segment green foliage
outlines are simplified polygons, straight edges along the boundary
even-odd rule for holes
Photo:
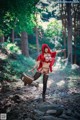
[[[9,58],[6,60],[7,62],[6,66],[4,66],[4,72],[5,70],[4,75],[5,80],[8,79],[6,80],[13,80],[15,76],[15,78],[20,78],[23,72],[27,72],[30,68],[31,70],[31,68],[34,64],[34,60],[31,59],[33,58],[27,58],[21,55],[18,55],[16,59],[17,60],[11,60],[13,59]],[[11,79],[10,78],[9,76],[12,76]]]
[[[3,36],[3,32],[0,28],[0,37],[2,37]]]
[[[12,0],[14,1],[10,0],[5,1],[7,0],[1,0],[0,3],[0,9],[2,12],[2,14],[0,16],[1,20],[0,18],[0,26],[2,30],[5,34],[6,36],[10,34],[11,34],[11,30],[13,29],[18,33],[22,32],[20,31],[25,31],[29,33],[32,33],[33,31],[33,29],[35,25],[35,16],[34,18],[35,10],[35,6],[39,0]]]
[[[51,22],[50,22],[48,26],[46,32],[45,30],[45,34],[47,37],[51,37],[60,36],[61,35],[62,27],[61,21],[59,21],[55,19]]]
[[[8,50],[12,53],[15,53],[20,54],[21,52],[18,46],[17,47],[15,43],[11,43],[8,41],[9,42],[4,42],[3,44],[3,48],[7,49]]]
[[[65,72],[68,76],[69,78],[69,76],[78,77],[79,76],[80,78],[80,75],[79,66],[78,66],[75,64],[71,65],[66,65],[63,70],[62,70],[65,75]]]
[[[80,36],[77,36],[76,39],[76,54],[77,58],[77,62],[80,66]]]
[[[15,15],[24,14],[27,12],[29,15],[31,12],[35,12],[33,11],[35,7],[35,6],[39,0],[33,0],[35,1],[31,0],[12,0],[14,1],[10,0],[0,0],[0,9],[2,9],[2,12],[5,13],[7,11],[11,11],[13,14],[13,12],[17,14]]]
[[[14,13],[6,12],[3,18],[3,25],[5,26],[2,26],[3,32],[4,30],[4,35],[6,36],[11,33],[11,30],[14,29],[15,29],[16,25],[16,24],[18,21],[18,20],[15,15]]]
[[[15,29],[16,28],[16,24],[18,21],[18,20],[14,13],[13,13],[6,11],[5,14],[4,14],[1,16],[0,16],[2,20],[0,22],[0,27],[5,37],[6,36],[7,36],[11,34],[12,29]]]
[[[27,73],[29,69],[31,69],[33,65],[34,67],[35,62],[36,61],[31,58],[32,57],[27,58],[20,53],[19,51],[20,51],[18,47],[14,44],[10,43],[4,43],[4,45],[2,45],[4,49],[10,50],[11,53],[10,54],[12,55],[8,55],[6,59],[4,60],[1,59],[2,63],[0,66],[1,70],[0,75],[0,81],[6,80],[11,81],[17,80],[16,79],[21,77],[22,73],[25,72]],[[13,57],[11,56],[13,55]],[[14,57],[14,59],[12,58]],[[29,72],[28,74],[30,74]],[[15,55],[15,58],[14,56]]]
[[[20,78],[23,72],[27,72],[30,68],[31,69],[34,64],[35,61],[31,58],[25,58],[24,56],[20,55],[19,54],[16,60],[12,60],[11,58],[6,59],[5,62],[6,60],[6,64],[7,65],[3,66],[3,70],[0,74],[3,74],[2,78],[1,76],[0,79],[1,81],[5,80],[12,81],[17,80],[15,79]]]
[[[48,24],[47,29],[44,30],[44,28],[42,34],[43,34],[42,41],[40,37],[40,42],[42,45],[44,43],[48,44],[50,46],[51,49],[54,49],[55,48],[55,49],[62,49],[63,48],[63,40],[62,40],[62,24],[60,20],[54,19],[51,20],[51,22],[49,22],[49,24]],[[43,27],[41,28],[42,29]],[[40,28],[39,28],[40,29]],[[42,31],[42,30],[41,30]]]
[[[35,20],[35,16],[32,14],[31,13],[28,17],[27,15],[27,13],[25,16],[21,15],[23,16],[19,16],[19,24],[18,22],[19,28],[18,29],[20,32],[25,31],[29,34],[32,34],[33,33],[33,29],[36,24]]]

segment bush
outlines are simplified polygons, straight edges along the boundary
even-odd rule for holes
[[[21,52],[18,46],[17,47],[15,43],[11,43],[8,41],[9,42],[4,42],[3,44],[3,48],[7,49],[8,50],[12,53],[21,53]]]
[[[30,57],[28,58],[22,55],[20,50],[15,44],[9,43],[4,43],[3,46],[4,49],[5,47],[8,51],[9,49],[12,55],[16,54],[15,60],[14,58],[13,60],[12,56],[8,55],[6,59],[4,60],[2,60],[2,64],[0,66],[1,70],[2,69],[0,73],[0,81],[7,80],[12,81],[21,77],[22,73],[25,72],[27,73],[29,69],[31,69],[33,65],[34,67],[35,61],[36,60],[34,60]],[[4,63],[6,64],[3,64]]]

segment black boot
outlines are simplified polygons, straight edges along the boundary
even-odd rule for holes
[[[43,102],[47,101],[45,99],[45,94],[42,94],[42,95]]]

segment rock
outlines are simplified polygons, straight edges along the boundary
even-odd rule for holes
[[[79,120],[80,120],[80,114],[79,113],[75,111],[75,112],[73,116]]]
[[[0,113],[6,113],[6,110],[4,106],[0,108]]]
[[[11,90],[10,87],[10,83],[6,81],[5,80],[2,84],[2,87],[1,92],[6,92]]]
[[[6,113],[9,113],[10,112],[12,108],[10,107],[9,107],[6,109]]]
[[[25,114],[24,112],[23,116],[23,120],[24,119],[28,117],[26,112]]]
[[[12,102],[8,101],[5,106],[6,107],[11,107],[11,103]]]
[[[16,90],[21,90],[21,87],[17,87]]]
[[[55,115],[57,112],[57,110],[49,110],[45,113],[52,115]]]
[[[35,86],[37,89],[39,86],[39,82],[34,82],[29,86]]]
[[[9,99],[5,99],[1,101],[0,106],[0,113],[4,112],[5,110],[6,113],[10,112],[12,108],[14,103],[12,103],[14,102]]]
[[[68,116],[71,116],[72,115],[72,111],[69,109],[68,109],[65,114]]]
[[[15,102],[20,103],[21,101],[21,100],[20,96],[16,94],[17,95],[12,96],[11,99]]]
[[[68,120],[73,120],[71,116],[67,116],[67,115],[63,113],[60,117],[61,119]]]
[[[60,116],[63,112],[63,110],[61,109],[56,109],[58,110],[55,109],[53,110],[49,110],[45,113],[55,116],[59,117],[57,116]]]
[[[41,119],[38,120],[63,120],[60,118],[54,117],[50,115],[48,116],[44,116],[39,118]]]
[[[44,111],[42,112],[46,112],[48,110],[63,110],[63,108],[56,104],[51,105],[53,104],[49,105],[43,104],[39,106],[39,110]]]
[[[23,120],[33,120],[30,118],[26,118]]]
[[[78,65],[74,64],[72,66],[73,71],[74,69],[78,69],[80,67]]]
[[[41,116],[39,120],[54,120],[54,117],[52,116],[43,116],[42,118]]]
[[[34,114],[38,115],[39,116],[45,115],[44,114],[44,112],[42,112],[36,109],[35,111],[34,109]]]
[[[18,120],[19,114],[19,110],[14,109],[12,110],[11,111],[7,113],[7,119],[10,120]]]
[[[0,113],[6,112],[6,110],[5,110],[2,102],[0,102]]]
[[[49,110],[45,113],[50,114],[54,114],[58,111],[56,110]]]

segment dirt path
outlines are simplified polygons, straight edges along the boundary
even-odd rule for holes
[[[3,93],[0,93],[0,101],[1,99],[0,106],[0,113],[7,113],[7,120],[79,120],[80,118],[80,78],[79,76],[75,77],[72,77],[72,75],[69,76],[69,75],[65,73],[65,71],[58,68],[60,66],[56,66],[55,68],[54,66],[54,72],[49,76],[47,89],[46,96],[46,102],[42,102],[42,82],[42,78],[41,78],[36,81],[39,81],[39,87],[37,88],[34,86],[23,86],[23,82],[21,81],[18,82],[13,85],[14,87],[11,86],[11,90]]]

